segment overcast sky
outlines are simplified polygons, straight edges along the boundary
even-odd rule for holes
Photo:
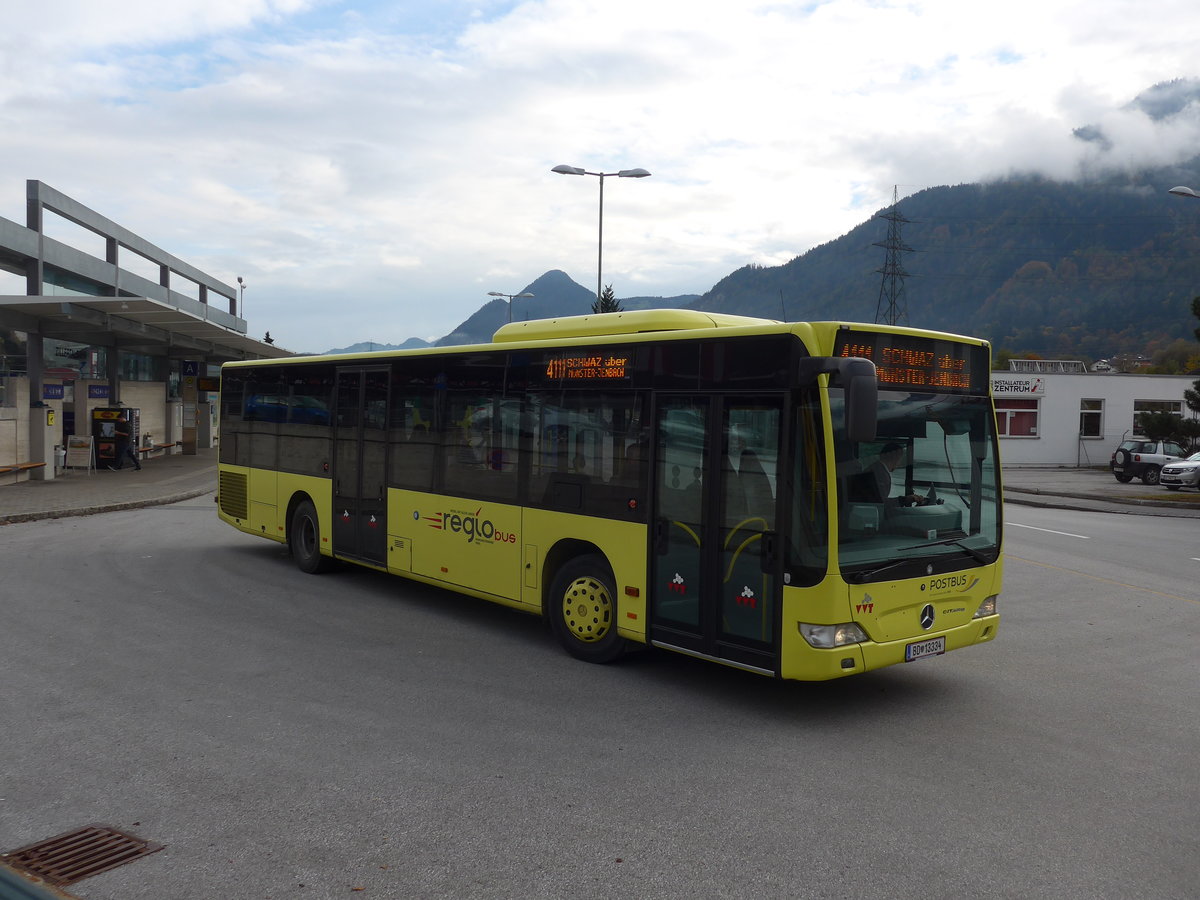
[[[599,172],[644,167],[652,178],[604,180],[604,279],[620,296],[704,293],[721,277],[748,263],[778,265],[849,230],[901,194],[1033,169],[1068,178],[1101,153],[1108,162],[1162,163],[1184,158],[1200,148],[1200,110],[1162,126],[1125,106],[1151,84],[1199,75],[1200,9],[1194,0],[1014,0],[856,0],[748,2],[737,0],[537,0],[533,2],[434,0],[38,0],[6,8],[0,39],[0,215],[24,224],[25,179],[40,179],[228,284],[243,276],[249,333],[301,351],[445,335],[497,291],[516,293],[547,270],[560,268],[589,289],[595,286],[599,179],[551,174],[560,162]],[[1108,150],[1072,138],[1072,128],[1101,124],[1112,144]]]

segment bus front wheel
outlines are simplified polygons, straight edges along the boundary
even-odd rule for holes
[[[315,507],[311,501],[305,500],[297,506],[293,514],[289,534],[289,543],[293,558],[299,569],[308,574],[316,574],[328,571],[332,568],[331,559],[320,554],[320,525]]]
[[[551,585],[548,608],[552,628],[561,645],[574,657],[590,662],[605,663],[615,660],[624,650],[624,641],[617,633],[617,606],[613,578],[601,557],[592,555],[574,558],[558,571]]]

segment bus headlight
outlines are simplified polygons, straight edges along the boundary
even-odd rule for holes
[[[804,623],[799,623],[799,629],[801,634],[812,647],[822,649],[830,649],[838,647],[867,641],[868,637],[862,629],[855,623],[845,623],[834,625],[820,625]]]
[[[976,619],[996,615],[997,611],[996,607],[997,601],[997,595],[991,595],[983,600],[979,608],[973,616]]]

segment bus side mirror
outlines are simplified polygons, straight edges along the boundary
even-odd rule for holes
[[[877,425],[878,385],[875,365],[867,359],[846,358],[838,374],[843,384],[846,396],[845,415],[845,429],[849,440],[853,442],[875,441]]]
[[[817,374],[832,373],[845,391],[845,436],[852,442],[866,442],[875,440],[877,423],[878,387],[876,368],[873,362],[864,358],[852,357],[809,357],[801,360],[799,374],[801,381],[815,380]]]

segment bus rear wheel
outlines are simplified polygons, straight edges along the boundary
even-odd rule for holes
[[[594,555],[575,558],[562,567],[555,576],[550,591],[548,609],[552,628],[561,645],[574,657],[590,662],[605,663],[615,660],[624,650],[624,640],[617,634],[617,606],[613,578],[603,559]]]
[[[294,561],[300,570],[309,574],[317,574],[329,571],[332,567],[332,560],[320,553],[320,525],[315,507],[311,501],[305,500],[296,507],[291,520],[289,532],[289,545]]]

